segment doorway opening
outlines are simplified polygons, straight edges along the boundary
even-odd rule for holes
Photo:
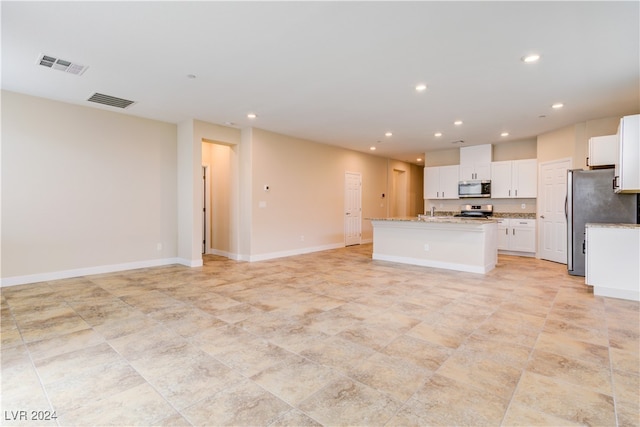
[[[202,221],[203,235],[203,254],[215,254],[229,257],[231,252],[230,234],[231,178],[231,149],[230,145],[202,139],[203,203]]]
[[[392,202],[390,207],[391,209],[391,217],[403,217],[407,216],[407,175],[406,171],[398,169],[393,169],[392,182]]]

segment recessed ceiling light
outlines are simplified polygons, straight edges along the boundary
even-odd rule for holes
[[[187,77],[189,79],[196,79],[196,75],[192,74],[188,74]]]
[[[386,132],[385,135],[387,137],[391,137],[393,135],[392,132]]]
[[[254,113],[248,113],[247,116],[247,118],[252,119],[254,119],[258,116]]]
[[[509,133],[507,132],[503,132],[499,135],[503,137],[509,136]]]
[[[371,146],[370,149],[371,151],[375,151],[376,149],[376,147],[375,146]]]
[[[554,109],[558,109],[563,108],[564,104],[562,103],[556,103],[551,106]]]
[[[417,158],[416,161],[418,162],[420,162],[424,159],[420,158]]]
[[[419,92],[425,91],[427,89],[427,85],[425,84],[418,84],[417,86],[416,84],[415,90]]]
[[[531,55],[527,55],[521,58],[522,61],[526,63],[533,63],[537,62],[540,58],[540,55],[536,54],[529,54]]]
[[[442,133],[441,132],[437,132],[433,135],[436,137],[441,137],[442,135]]]
[[[458,126],[463,124],[464,123],[460,120],[456,120],[454,123],[454,125]]]

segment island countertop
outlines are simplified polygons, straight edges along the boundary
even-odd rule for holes
[[[474,218],[464,217],[442,216],[421,216],[419,217],[401,217],[379,218],[365,218],[366,220],[377,221],[415,222],[418,223],[439,223],[462,224],[474,224],[481,225],[479,224],[497,223],[497,220],[492,218]]]
[[[585,226],[587,228],[611,228],[632,229],[640,229],[640,224],[622,223],[586,223]]]

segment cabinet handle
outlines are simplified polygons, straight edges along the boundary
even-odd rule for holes
[[[515,191],[515,195],[517,198],[517,188]]]
[[[617,182],[618,182],[619,176],[615,176],[613,180],[613,188],[614,190],[619,186]]]
[[[512,235],[515,235],[515,229],[516,228],[512,229]]]
[[[587,156],[586,159],[586,166],[590,166],[589,163],[589,156]]]
[[[546,217],[543,215],[541,215],[540,218],[543,219]]]
[[[505,234],[508,235],[508,230],[509,229],[505,228]]]
[[[508,190],[508,196],[511,196],[511,190]]]

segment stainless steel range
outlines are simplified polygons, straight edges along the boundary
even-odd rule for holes
[[[467,205],[462,205],[461,208],[460,214],[455,215],[456,217],[477,218],[482,218],[482,219],[490,217],[493,215],[493,205],[473,205],[469,204]]]

